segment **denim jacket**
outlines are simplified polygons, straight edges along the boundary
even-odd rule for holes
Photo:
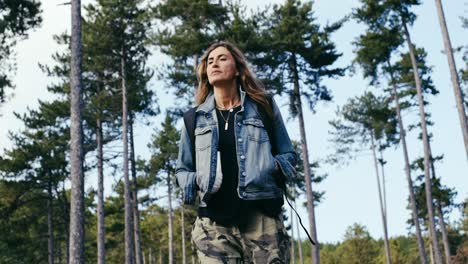
[[[297,155],[294,150],[278,107],[272,98],[274,120],[273,118],[272,133],[274,139],[270,140],[256,104],[244,91],[240,88],[241,108],[234,116],[234,130],[236,146],[237,160],[232,162],[237,162],[239,170],[237,191],[240,198],[246,200],[281,198],[284,192],[278,185],[278,180],[284,181],[296,177],[295,166],[297,159]],[[213,92],[211,93],[202,104],[198,106],[195,116],[195,161],[192,155],[191,143],[185,125],[182,127],[178,158],[176,168],[176,174],[177,182],[183,191],[184,203],[193,205],[198,191],[200,201],[200,207],[205,207],[212,194],[218,191],[222,182],[222,176],[220,158],[218,151],[218,124]],[[274,142],[277,155],[273,156],[271,142]],[[281,171],[276,173],[276,163]],[[283,179],[275,179],[276,174]]]

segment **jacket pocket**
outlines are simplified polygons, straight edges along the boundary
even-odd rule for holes
[[[196,174],[196,182],[199,189],[204,193],[208,190],[210,170],[210,162],[212,139],[212,129],[209,125],[205,127],[200,127],[196,128],[194,132],[195,138]]]
[[[251,118],[243,121],[244,126],[247,133],[247,136],[249,140],[261,143],[269,141],[268,134],[263,123],[260,119]]]
[[[211,142],[212,138],[211,136],[212,128],[209,126],[205,126],[207,127],[199,127],[195,128],[194,134],[195,138],[195,149],[198,150],[204,149],[210,146],[211,146]]]

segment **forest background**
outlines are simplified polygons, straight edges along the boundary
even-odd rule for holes
[[[369,86],[369,80],[363,78],[362,70],[356,64],[353,69],[348,70],[344,76],[333,79],[324,78],[322,82],[332,93],[333,102],[318,102],[313,113],[305,104],[304,116],[310,159],[319,163],[316,174],[328,176],[313,187],[315,191],[324,192],[316,209],[317,235],[321,243],[338,244],[344,241],[355,222],[363,226],[374,239],[382,239],[382,224],[371,151],[363,151],[353,154],[354,158],[347,163],[338,165],[329,163],[329,157],[334,155],[336,151],[332,142],[331,132],[334,128],[328,123],[337,118],[337,108],[346,104],[349,98],[362,95],[367,91],[378,92],[377,88]],[[438,94],[427,98],[429,103],[426,108],[434,125],[428,129],[432,135],[432,150],[435,155],[443,155],[443,160],[434,165],[442,184],[456,192],[452,203],[459,205],[448,212],[445,219],[453,229],[459,228],[468,217],[463,214],[468,192],[468,168],[455,103],[435,5],[432,1],[422,1],[421,5],[411,9],[418,16],[410,30],[416,47],[423,47],[427,53],[427,65],[433,69],[430,75],[435,88],[439,90]],[[15,53],[16,69],[11,78],[15,88],[7,91],[7,101],[0,107],[0,157],[7,150],[15,147],[14,142],[9,139],[8,132],[16,133],[25,129],[25,124],[12,113],[26,114],[29,109],[39,108],[38,99],[45,102],[55,100],[57,96],[46,90],[56,80],[43,72],[37,64],[54,65],[52,54],[67,50],[53,39],[53,35],[70,32],[70,16],[68,6],[55,1],[41,1],[42,24],[30,32],[27,38],[19,41],[14,48]],[[149,45],[150,54],[146,63],[147,67],[155,72],[147,86],[155,93],[160,114],[135,122],[135,153],[141,160],[149,160],[152,155],[150,145],[154,135],[163,129],[161,124],[166,118],[165,111],[174,106],[176,99],[165,81],[158,72],[172,61],[171,57],[161,53],[158,45]],[[396,145],[385,150],[386,189],[389,237],[405,236],[413,232],[408,223],[411,216],[408,207],[408,197],[401,146]],[[468,1],[444,1],[446,19],[453,47],[457,50],[455,57],[459,71],[467,68],[467,61],[463,56],[467,49],[468,41],[468,28],[464,28],[462,18],[468,18]],[[349,67],[356,56],[354,41],[366,31],[366,26],[350,18],[331,37],[338,53],[342,53],[333,67]],[[344,18],[361,5],[360,1],[317,1],[312,5],[317,24],[324,26]],[[287,124],[291,138],[300,141],[297,119],[290,118],[287,96],[276,96]],[[105,174],[105,197],[117,196],[115,189],[122,176],[118,169],[114,171],[110,170]],[[153,201],[158,207],[167,208],[166,187],[159,183],[141,192],[159,198]],[[410,157],[423,156],[422,143],[417,139],[418,131],[411,131],[408,140]],[[267,5],[281,4],[285,1],[240,1],[250,13]],[[91,193],[97,186],[95,169],[86,172],[86,190]],[[410,110],[404,116],[408,123],[418,122],[417,110]],[[302,203],[306,198],[301,195],[298,199],[299,212],[307,223],[307,212]],[[94,1],[82,1],[84,7]],[[180,120],[174,124],[178,130],[181,125]],[[462,82],[462,87],[466,92],[467,84]],[[180,199],[175,198],[175,204],[180,205]],[[306,239],[303,233],[300,238]]]

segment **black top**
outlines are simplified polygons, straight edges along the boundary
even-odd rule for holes
[[[223,225],[241,225],[244,221],[243,216],[246,210],[253,208],[257,208],[269,216],[275,216],[280,213],[283,202],[282,198],[278,199],[252,201],[248,201],[240,199],[237,192],[238,182],[238,167],[237,160],[236,145],[234,131],[234,115],[241,109],[241,105],[231,110],[216,110],[218,122],[219,135],[218,148],[221,158],[221,169],[223,176],[221,187],[215,194],[213,194],[207,204],[207,207],[200,207],[198,213],[200,217],[207,217],[216,222]],[[228,124],[227,130],[225,130],[226,120]]]

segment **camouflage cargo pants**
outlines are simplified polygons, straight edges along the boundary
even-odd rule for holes
[[[290,239],[285,229],[281,215],[274,218],[266,216],[258,211],[249,212],[247,225],[240,227],[234,226],[223,226],[218,224],[206,217],[197,218],[192,230],[192,243],[196,250],[198,258],[202,264],[223,263],[227,264],[234,263],[251,264],[249,263],[261,264],[265,263],[272,264],[289,264],[290,256]]]

